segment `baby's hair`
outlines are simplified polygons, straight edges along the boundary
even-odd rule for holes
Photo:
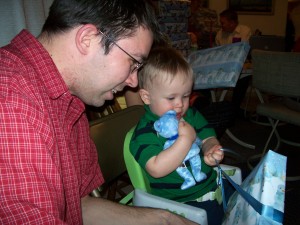
[[[139,83],[139,87],[146,89],[150,87],[155,79],[160,79],[162,82],[169,81],[171,82],[175,76],[179,74],[185,76],[184,80],[194,79],[193,71],[191,67],[182,54],[175,49],[171,47],[167,46],[159,46],[161,47],[156,47],[152,49],[144,66],[139,72],[138,77]]]

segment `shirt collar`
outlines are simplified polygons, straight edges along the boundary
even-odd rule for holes
[[[16,45],[21,53],[27,60],[31,64],[33,68],[39,76],[38,79],[41,79],[45,86],[48,94],[50,98],[54,99],[58,98],[64,94],[68,94],[71,95],[67,87],[51,57],[49,54],[39,41],[31,34],[27,31],[23,30],[13,39],[12,44]]]
[[[144,104],[144,108],[146,112],[145,115],[145,117],[148,119],[146,120],[153,121],[153,122],[159,119],[159,116],[158,116],[151,111],[149,105]]]

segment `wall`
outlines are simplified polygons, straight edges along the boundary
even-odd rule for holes
[[[34,0],[10,0],[8,1],[0,0],[0,30],[1,28],[0,37],[0,46],[8,44],[14,36],[18,34],[21,30],[25,28],[29,30],[33,35],[37,36],[40,32],[43,25],[46,17],[48,13],[49,8],[53,0],[38,0],[40,1]]]
[[[287,15],[288,0],[274,0],[275,4],[274,13],[274,15],[239,15],[239,21],[241,24],[245,24],[249,26],[252,30],[253,32],[257,29],[261,30],[263,35],[274,35],[285,36],[286,15]],[[217,11],[218,14],[222,11],[227,8],[227,0],[209,0],[209,8]]]

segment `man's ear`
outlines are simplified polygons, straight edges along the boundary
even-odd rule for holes
[[[75,39],[76,45],[79,52],[84,55],[88,54],[88,52],[95,48],[93,46],[93,43],[98,43],[99,45],[98,36],[98,31],[96,27],[94,25],[90,24],[86,24],[79,28],[77,31]]]
[[[140,89],[139,92],[141,98],[144,103],[145,104],[149,105],[151,103],[150,99],[150,95],[148,91],[144,89]]]

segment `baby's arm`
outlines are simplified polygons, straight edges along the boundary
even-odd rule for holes
[[[222,161],[224,156],[224,152],[221,149],[222,147],[219,142],[215,137],[211,137],[203,140],[202,149],[204,157],[204,160],[206,164],[211,166],[215,166],[216,164],[215,160],[219,161],[218,162]]]
[[[192,144],[196,138],[196,133],[193,127],[186,122],[182,121],[179,124],[178,133],[178,137],[172,146],[162,151],[156,156],[151,157],[146,164],[146,169],[149,174],[155,178],[159,178],[167,175],[172,172],[178,167],[182,164],[182,162],[190,149]]]

